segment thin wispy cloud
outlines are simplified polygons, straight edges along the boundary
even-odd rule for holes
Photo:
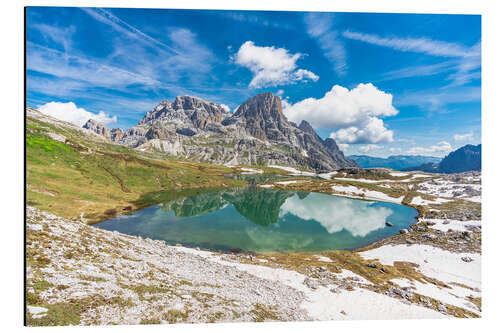
[[[460,59],[457,69],[456,73],[451,74],[447,79],[453,81],[447,86],[452,87],[464,85],[468,83],[473,80],[481,78],[481,43],[479,42],[471,48],[470,55],[467,56]]]
[[[346,52],[343,43],[339,39],[339,32],[333,29],[334,14],[329,13],[309,13],[305,15],[304,20],[309,36],[315,39],[327,59],[333,64],[335,72],[340,76],[344,76],[347,72],[347,67]]]
[[[152,85],[159,82],[151,78],[143,76],[117,67],[104,64],[101,62],[69,54],[30,42],[28,42],[27,47],[29,55],[27,62],[27,69],[63,78],[73,79],[87,82],[95,86],[114,87],[126,86],[136,84]]]
[[[61,46],[66,53],[71,49],[73,35],[77,29],[73,26],[65,27],[58,27],[45,24],[34,24],[32,27],[39,31],[43,36],[46,41],[52,41],[56,44]]]
[[[481,65],[481,43],[479,42],[472,47],[468,47],[461,44],[442,41],[425,38],[417,38],[409,37],[405,38],[397,37],[383,37],[376,35],[350,31],[345,31],[341,34],[346,38],[363,42],[404,52],[412,52],[439,57],[453,58],[454,59],[431,65],[411,66],[383,74],[382,80],[390,80],[404,78],[430,76],[449,72],[453,72],[446,77],[446,80],[451,82],[444,87],[452,87],[464,85],[475,79],[481,79],[480,69]]]
[[[410,37],[406,38],[393,37],[391,38],[381,37],[377,35],[350,31],[343,31],[342,35],[346,38],[384,47],[388,47],[399,51],[424,53],[430,55],[448,57],[463,57],[479,55],[478,50],[468,48],[465,46],[459,44],[434,40],[427,38],[414,38]]]
[[[449,104],[464,103],[477,102],[481,101],[481,87],[461,87],[459,88],[416,91],[404,93],[399,95],[394,102],[397,107],[414,105],[430,111],[446,111],[445,106]]]
[[[140,41],[154,45],[158,47],[160,51],[169,51],[176,54],[179,54],[178,51],[166,44],[154,38],[135,27],[121,19],[116,16],[109,11],[101,8],[86,8],[84,7],[80,9],[87,13],[95,19],[112,27],[118,31],[125,33],[131,37]]]
[[[472,131],[467,133],[461,134],[455,134],[453,137],[455,141],[460,141],[458,142],[465,141],[469,141],[473,139],[474,135]]]
[[[233,11],[224,11],[218,14],[223,17],[228,18],[240,22],[249,23],[266,27],[270,27],[282,29],[288,29],[286,30],[294,29],[293,25],[268,19],[259,15],[252,14],[247,12]]]
[[[434,64],[428,65],[411,66],[396,70],[387,72],[382,75],[382,80],[391,80],[404,78],[415,77],[420,77],[431,76],[440,74],[456,70],[458,63],[456,60],[449,60],[451,61],[442,62]]]
[[[43,75],[28,75],[28,87],[31,91],[62,98],[69,96],[95,98],[85,92],[93,89],[93,94],[98,87],[129,93],[130,88],[153,91],[159,101],[167,95],[192,95],[210,99],[217,99],[214,93],[231,92],[241,96],[246,88],[218,86],[208,83],[213,78],[211,73],[216,56],[198,41],[196,35],[187,28],[168,27],[165,38],[171,45],[158,41],[105,10],[84,8],[97,21],[112,26],[114,32],[107,37],[111,39],[112,52],[103,57],[94,58],[81,54],[80,50],[72,49],[75,27],[51,26],[43,24],[31,25],[31,29],[41,34],[46,42],[57,49],[28,41],[27,46],[28,57],[27,68],[30,72],[35,72]],[[113,93],[107,93],[108,100],[112,99]],[[176,51],[167,53],[166,49]]]

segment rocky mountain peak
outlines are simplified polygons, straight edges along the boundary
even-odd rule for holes
[[[189,96],[177,96],[172,103],[167,100],[165,100],[148,112],[139,123],[139,125],[150,125],[169,122],[182,124],[184,126],[199,128],[204,128],[208,123],[219,122],[229,114],[226,106],[206,101],[200,98]]]
[[[312,134],[316,134],[316,133],[313,128],[307,121],[303,120],[302,120],[298,127],[298,128],[307,133]]]
[[[330,138],[326,138],[324,141],[325,148],[326,146],[330,151],[335,152],[339,152],[340,150],[334,139]]]
[[[238,123],[238,126],[243,127],[249,135],[264,141],[287,141],[287,138],[293,126],[287,119],[283,113],[280,98],[268,92],[257,95],[249,99],[239,106],[232,116],[221,122],[224,126]]]
[[[110,138],[111,133],[104,123],[97,121],[93,119],[89,119],[82,127],[102,136],[106,138]]]
[[[239,106],[237,111],[233,115],[247,118],[252,117],[257,117],[267,119],[271,118],[275,119],[280,118],[286,118],[283,113],[281,101],[280,97],[276,96],[269,92],[264,92],[253,97],[249,99]]]

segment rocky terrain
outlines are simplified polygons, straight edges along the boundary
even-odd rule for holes
[[[190,96],[177,96],[173,103],[165,100],[146,114],[137,125],[124,131],[118,129],[108,130],[91,119],[84,127],[120,144],[143,151],[160,151],[175,157],[218,164],[233,165],[243,164],[248,165],[259,165],[278,164],[317,170],[333,170],[344,167],[357,166],[356,162],[345,157],[333,139],[329,138],[324,140],[319,137],[309,123],[303,121],[298,125],[288,121],[283,112],[280,98],[270,93],[262,93],[241,104],[233,114],[229,113],[227,107]]]
[[[258,277],[222,263],[215,263],[191,253],[186,253],[174,247],[166,246],[164,242],[137,238],[93,228],[78,220],[68,220],[27,207],[27,251],[28,269],[27,300],[30,325],[73,324],[91,325],[171,323],[182,322],[249,321],[280,320],[290,321],[311,319],[299,305],[305,297],[301,292],[283,284]],[[54,322],[58,316],[64,316],[63,322]]]

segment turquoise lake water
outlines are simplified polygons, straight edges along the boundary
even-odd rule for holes
[[[400,229],[405,228],[414,223],[417,213],[415,209],[398,204],[360,200],[324,194],[252,187],[247,187],[200,194],[166,202],[137,211],[129,215],[121,215],[95,225],[99,228],[118,231],[127,234],[164,240],[169,244],[183,244],[184,246],[227,251],[234,248],[257,252],[322,251],[340,249],[353,250],[398,233]],[[393,223],[392,227],[385,226],[387,221]]]

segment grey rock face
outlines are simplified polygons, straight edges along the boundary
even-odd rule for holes
[[[125,131],[124,135],[121,140],[118,141],[119,143],[130,147],[135,148],[147,142],[146,134],[147,132],[146,128],[144,127],[135,126]]]
[[[152,110],[147,113],[139,123],[139,125],[148,125],[171,122],[183,124],[185,127],[196,128],[204,128],[207,124],[221,121],[224,117],[228,116],[228,111],[224,106],[203,100],[199,98],[188,96],[177,96],[173,103],[171,103],[167,100],[162,102]]]
[[[110,139],[115,142],[117,142],[124,137],[124,133],[123,129],[119,128],[112,128],[110,132]]]
[[[196,132],[189,128],[178,128],[176,131],[176,133],[187,136],[193,136],[197,133]]]
[[[104,123],[91,119],[89,119],[83,126],[83,128],[87,129],[96,133],[106,138],[110,138],[111,133]]]

